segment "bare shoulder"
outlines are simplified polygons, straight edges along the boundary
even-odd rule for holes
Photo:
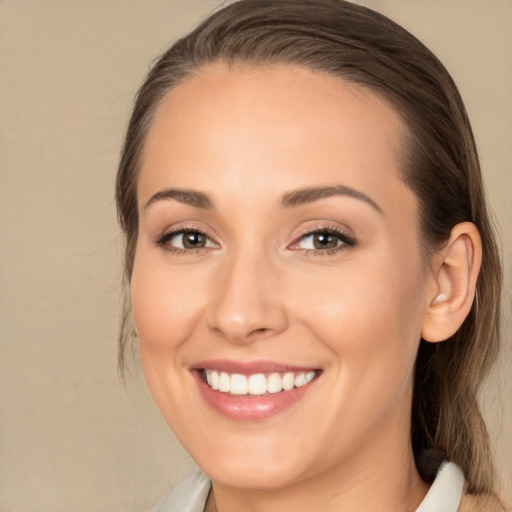
[[[488,495],[484,496],[477,496],[464,493],[462,497],[458,512],[510,512],[512,511],[496,498]]]

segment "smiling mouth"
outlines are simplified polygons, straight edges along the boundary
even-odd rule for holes
[[[230,373],[208,369],[201,369],[201,375],[202,379],[212,390],[227,394],[238,396],[259,396],[269,394],[275,394],[288,391],[305,386],[313,380],[321,372],[316,370],[304,371],[273,372],[268,374],[260,373],[245,375],[238,373]]]

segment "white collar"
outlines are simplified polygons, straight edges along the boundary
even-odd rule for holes
[[[441,466],[433,483],[429,491],[420,505],[415,512],[457,512],[460,504],[464,482],[464,477],[462,471],[454,463],[448,462],[444,462]]]

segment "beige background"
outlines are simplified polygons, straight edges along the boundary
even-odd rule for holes
[[[119,241],[112,195],[117,158],[133,95],[152,59],[173,39],[214,8],[217,2],[202,0],[0,0],[0,337],[0,511],[6,512],[142,511],[191,470],[192,464],[174,441],[149,399],[137,366],[123,388],[116,375],[116,335],[120,286]],[[507,499],[512,501],[512,361],[510,305],[512,245],[512,0],[369,0],[365,3],[387,13],[426,42],[444,61],[460,87],[474,125],[491,200],[500,224],[506,257],[505,342],[498,372],[489,382],[481,400],[489,418]]]

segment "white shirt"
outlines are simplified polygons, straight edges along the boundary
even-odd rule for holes
[[[463,473],[454,463],[443,462],[429,491],[420,505],[415,512],[457,512],[461,500],[464,481]],[[163,497],[150,512],[203,512],[211,486],[210,480],[201,471],[197,471]]]

